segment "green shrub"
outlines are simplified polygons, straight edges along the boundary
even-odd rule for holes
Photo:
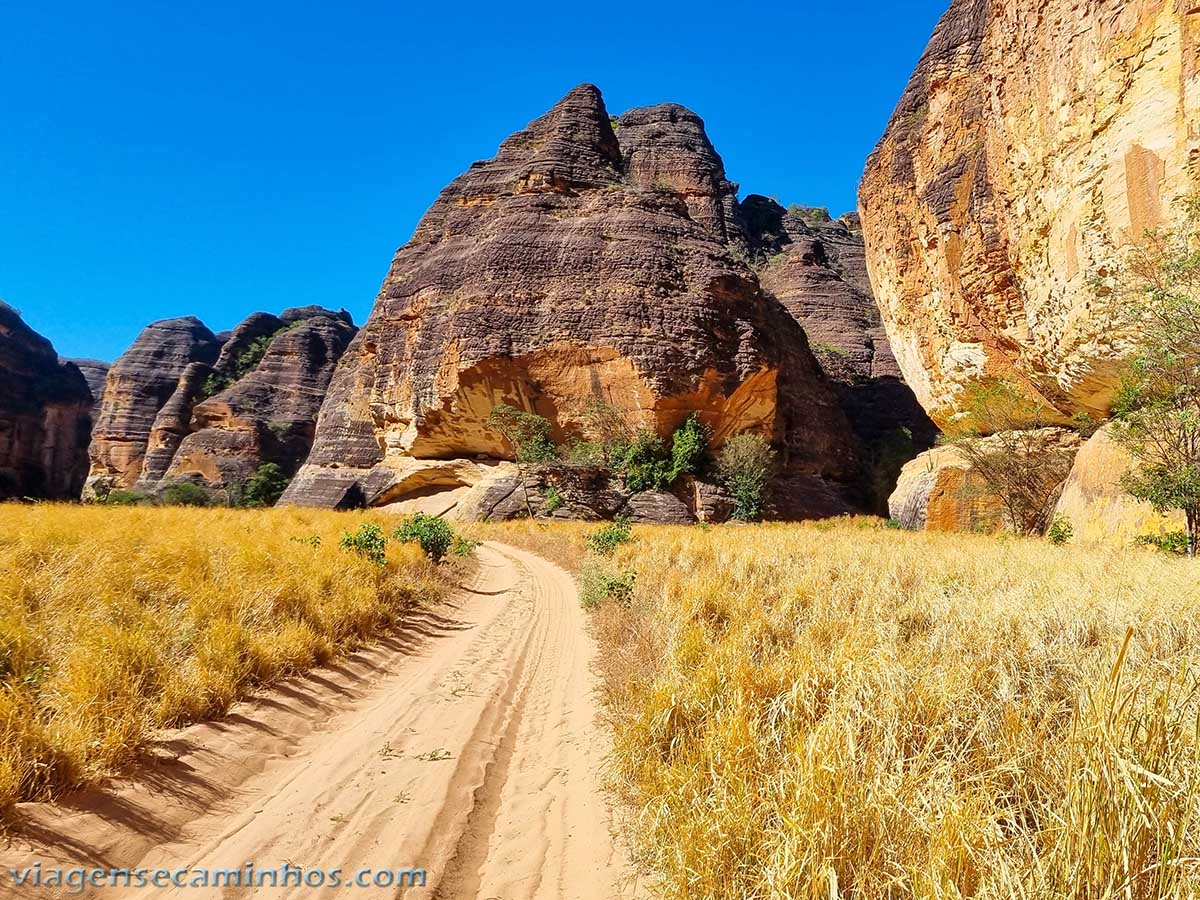
[[[379,525],[371,523],[364,523],[354,532],[345,532],[340,540],[340,547],[366,558],[377,566],[384,566],[386,562],[386,537],[382,529]]]
[[[607,561],[593,558],[585,561],[581,567],[578,578],[580,602],[585,609],[593,609],[607,601],[615,602],[625,607],[629,606],[633,594],[635,577],[634,573],[621,571]]]
[[[775,454],[766,439],[755,433],[746,432],[735,436],[726,442],[718,458],[718,473],[722,482],[731,493],[737,503],[732,517],[744,521],[752,521],[761,517],[768,482],[774,462]]]
[[[442,518],[419,512],[404,519],[399,527],[395,529],[392,536],[399,543],[418,543],[426,556],[435,562],[440,562],[450,550],[456,537],[453,528]]]
[[[100,502],[105,504],[125,506],[138,505],[147,502],[149,499],[145,494],[135,491],[120,489],[115,489],[108,492]]]
[[[314,549],[320,549],[322,541],[320,536],[315,534],[306,537],[294,536],[289,539],[292,542],[306,545]]]
[[[605,556],[611,556],[615,551],[617,547],[632,540],[632,528],[629,518],[619,515],[615,520],[607,524],[591,535],[586,538],[586,545],[592,552]]]
[[[517,463],[546,463],[558,459],[558,451],[551,437],[552,426],[549,420],[537,414],[515,408],[506,404],[500,404],[493,408],[486,423],[488,428],[501,434],[513,449]]]
[[[471,539],[455,534],[451,547],[451,554],[458,558],[466,558],[473,554],[480,543],[478,540]]]
[[[627,489],[634,492],[658,489],[666,489],[670,484],[670,464],[666,447],[661,438],[654,432],[646,428],[641,428],[626,449],[618,465]]]
[[[1053,544],[1061,546],[1069,543],[1073,536],[1073,527],[1069,519],[1064,514],[1057,514],[1053,518],[1047,530],[1046,535],[1048,541]]]
[[[1188,534],[1184,531],[1169,531],[1161,534],[1141,535],[1134,540],[1138,545],[1153,547],[1165,553],[1176,555],[1187,555],[1189,545]]]
[[[201,507],[211,505],[212,497],[209,491],[199,485],[187,481],[167,486],[161,493],[161,499],[164,504],[174,506],[190,506]]]
[[[267,507],[274,506],[284,492],[290,480],[281,467],[273,463],[265,463],[257,468],[245,485],[242,497],[242,505],[254,507]]]
[[[671,485],[682,475],[695,473],[701,470],[706,460],[709,437],[708,429],[701,423],[697,413],[692,413],[675,431],[672,438],[671,457],[671,464],[668,481]]]
[[[551,514],[561,508],[565,502],[561,492],[557,485],[549,484],[542,488],[541,493],[544,503],[544,513]]]

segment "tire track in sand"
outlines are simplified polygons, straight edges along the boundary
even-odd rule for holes
[[[537,555],[489,542],[480,548],[476,581],[431,616],[423,638],[399,645],[386,641],[338,667],[308,674],[236,707],[226,719],[166,735],[155,751],[162,762],[111,788],[78,796],[69,805],[24,805],[25,828],[0,855],[0,865],[76,865],[237,868],[252,860],[259,869],[289,864],[310,869],[343,866],[347,877],[359,867],[428,870],[427,887],[402,890],[290,887],[151,890],[162,897],[278,898],[424,896],[447,900],[619,900],[643,895],[614,834],[611,811],[599,783],[608,738],[597,723],[590,664],[595,654],[570,575]],[[147,891],[108,888],[104,897],[147,897]]]

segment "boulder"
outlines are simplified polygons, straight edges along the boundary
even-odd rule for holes
[[[1126,346],[1111,325],[1111,307],[1098,296],[1093,277],[1108,270],[1119,251],[1171,217],[1172,200],[1196,190],[1200,146],[1200,107],[1194,101],[1195,11],[1190,5],[1157,0],[952,0],[902,96],[878,146],[868,161],[858,197],[871,281],[901,371],[932,419],[943,425],[958,409],[963,390],[992,378],[1011,380],[1045,408],[1047,421],[1065,421],[1079,411],[1104,419],[1117,384],[1118,361]]]
[[[903,466],[895,489],[889,498],[888,508],[891,518],[907,529],[956,532],[998,531],[1010,527],[1003,504],[959,449],[952,445],[936,447],[921,454]],[[1054,465],[1042,463],[1030,470],[1030,476],[1043,479],[1038,489],[1053,502],[1079,445],[1078,435],[1070,430],[1052,427],[1037,430],[1037,439],[1031,443],[1044,458],[1055,457]],[[1008,440],[1008,435],[1033,433],[1009,432],[980,439],[984,447],[998,449],[1020,444]]]
[[[684,501],[672,493],[656,490],[638,492],[630,497],[621,513],[635,523],[652,524],[691,524],[698,521]]]
[[[14,308],[0,301],[0,498],[76,499],[87,471],[87,447],[91,426],[92,396],[81,370],[72,363],[60,361],[50,342],[30,328]]]
[[[1077,455],[1056,507],[1055,514],[1064,517],[1071,523],[1075,540],[1098,543],[1129,544],[1138,536],[1186,530],[1186,520],[1181,510],[1165,515],[1157,513],[1150,504],[1135,499],[1121,488],[1121,478],[1136,465],[1129,453],[1112,439],[1110,427],[1099,430],[1084,444]]]

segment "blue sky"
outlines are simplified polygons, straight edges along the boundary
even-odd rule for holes
[[[856,181],[947,0],[861,0],[857,3],[655,4],[306,3],[302,0],[202,3],[0,2],[0,123],[0,293],[65,355],[115,358],[147,321],[192,313],[219,331],[252,312],[310,303],[347,308],[362,322],[392,257],[445,183],[582,81],[598,84],[612,113],[658,102],[677,101],[699,112],[740,191],[844,211],[854,207]]]

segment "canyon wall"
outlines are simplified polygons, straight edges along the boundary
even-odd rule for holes
[[[1200,156],[1199,14],[1190,5],[1158,0],[955,0],[941,21],[867,167],[860,189],[860,210],[872,283],[899,368],[927,411],[941,424],[952,416],[963,391],[989,378],[1011,379],[1046,408],[1050,420],[1065,421],[1078,412],[1105,417],[1117,382],[1117,361],[1126,347],[1111,325],[1111,306],[1092,280],[1105,273],[1120,249],[1171,218],[1173,200],[1194,189]]]
[[[93,398],[83,374],[72,362],[60,361],[49,341],[32,330],[12,307],[0,301],[0,500],[15,498],[64,499],[77,497],[87,470],[87,447],[91,424]]]

